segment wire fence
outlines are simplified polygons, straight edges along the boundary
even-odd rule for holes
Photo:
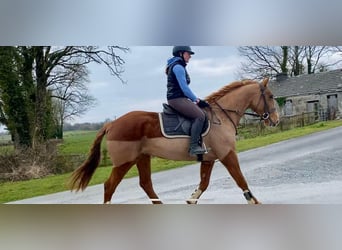
[[[260,120],[251,119],[247,119],[240,123],[238,130],[238,134],[239,134],[238,138],[239,140],[243,139],[252,138],[259,136],[275,133],[288,130],[295,128],[302,127],[316,123],[323,120],[324,116],[320,116],[318,112],[305,112],[298,115],[288,116],[284,116],[280,117],[280,122],[277,127],[270,128],[265,126]]]

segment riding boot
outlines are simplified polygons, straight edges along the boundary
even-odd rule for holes
[[[202,120],[198,118],[196,119],[195,119],[192,125],[191,130],[190,148],[189,151],[190,155],[200,155],[205,153],[206,151],[201,145],[201,135],[204,124],[204,120],[203,122]]]

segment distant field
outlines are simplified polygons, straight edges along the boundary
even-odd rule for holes
[[[98,131],[69,131],[64,133],[64,143],[58,146],[60,154],[87,154],[90,148],[91,144],[94,139],[97,132]],[[9,142],[11,139],[9,135],[0,135],[0,149],[0,153],[6,151],[11,150],[12,146],[1,146],[2,145]],[[103,147],[106,148],[105,143],[102,143]]]
[[[87,154],[93,141],[95,138],[97,131],[69,131],[64,133],[64,143],[59,146],[60,153],[65,154]],[[105,138],[102,143],[102,149],[106,147],[105,142]]]

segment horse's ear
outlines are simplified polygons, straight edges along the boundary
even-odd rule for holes
[[[262,84],[264,87],[267,87],[268,81],[269,83],[269,78],[267,77],[263,79]]]

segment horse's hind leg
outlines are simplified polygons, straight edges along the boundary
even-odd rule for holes
[[[200,183],[197,189],[193,192],[191,196],[186,202],[189,204],[197,204],[197,202],[199,198],[207,188],[209,184],[211,173],[215,162],[213,161],[203,161],[201,162],[200,173],[200,179],[201,177]]]
[[[107,181],[104,184],[104,203],[110,203],[112,196],[115,191],[116,188],[123,178],[128,171],[135,163],[136,162],[128,162],[124,164],[117,167],[113,167],[111,174]]]
[[[234,151],[230,151],[226,157],[224,159],[220,160],[227,169],[237,184],[242,190],[246,199],[249,204],[259,204],[260,202],[253,196],[248,187],[247,181],[245,179],[241,171],[237,155]]]
[[[137,160],[137,166],[139,174],[139,183],[141,187],[145,192],[151,200],[153,204],[162,204],[162,203],[157,195],[154,190],[151,178],[151,156],[143,154],[142,153]]]

